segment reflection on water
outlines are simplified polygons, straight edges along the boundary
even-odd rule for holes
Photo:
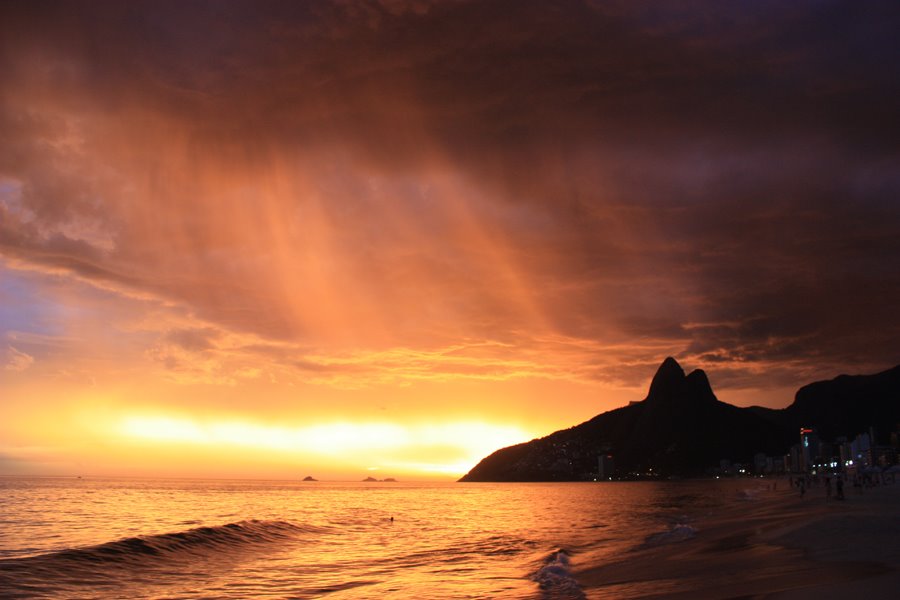
[[[688,521],[722,503],[718,488],[707,483],[443,484],[33,479],[0,479],[2,506],[0,534],[0,590],[11,597],[47,593],[67,597],[119,596],[124,597],[278,597],[311,598],[330,593],[339,598],[404,597],[583,598],[572,573],[573,567],[613,560],[649,541],[676,542],[694,530]]]

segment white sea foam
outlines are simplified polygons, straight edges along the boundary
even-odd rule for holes
[[[554,597],[560,597],[576,599],[586,598],[580,586],[570,571],[570,556],[565,550],[560,549],[549,556],[533,576],[532,579],[537,582],[542,590],[552,593]]]
[[[644,547],[675,543],[681,542],[695,537],[697,533],[697,529],[689,525],[681,523],[677,523],[668,530],[652,534],[645,539]]]

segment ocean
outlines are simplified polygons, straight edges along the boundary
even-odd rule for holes
[[[578,581],[578,571],[664,546],[676,547],[701,532],[704,520],[754,494],[753,490],[735,492],[736,482],[699,481],[575,483],[459,483],[244,481],[40,478],[0,478],[0,597],[5,598],[437,598],[590,598]],[[760,485],[753,480],[741,482],[744,488]]]

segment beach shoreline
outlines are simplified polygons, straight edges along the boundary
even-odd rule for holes
[[[783,479],[774,490],[771,480],[762,480],[753,490],[741,490],[748,482],[736,482],[735,502],[717,513],[700,517],[695,524],[698,532],[691,539],[637,550],[613,562],[580,570],[576,565],[574,574],[588,597],[647,598],[769,598],[774,599],[843,598],[864,593],[871,599],[895,597],[900,585],[900,488],[898,484],[868,488],[859,493],[850,487],[845,500],[827,498],[823,486],[813,486],[803,497]]]

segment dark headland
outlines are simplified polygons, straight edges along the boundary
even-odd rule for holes
[[[459,481],[576,481],[597,478],[601,456],[608,456],[617,476],[690,477],[708,475],[724,461],[752,464],[754,457],[761,455],[782,458],[798,440],[800,427],[815,429],[820,439],[831,442],[874,430],[878,438],[871,443],[886,443],[900,422],[900,366],[875,375],[840,376],[832,380],[813,383],[800,388],[790,406],[783,409],[756,407],[742,408],[718,401],[703,370],[695,370],[687,375],[675,359],[668,357],[658,368],[645,399],[599,415],[581,424],[532,441],[500,449],[482,460]]]

